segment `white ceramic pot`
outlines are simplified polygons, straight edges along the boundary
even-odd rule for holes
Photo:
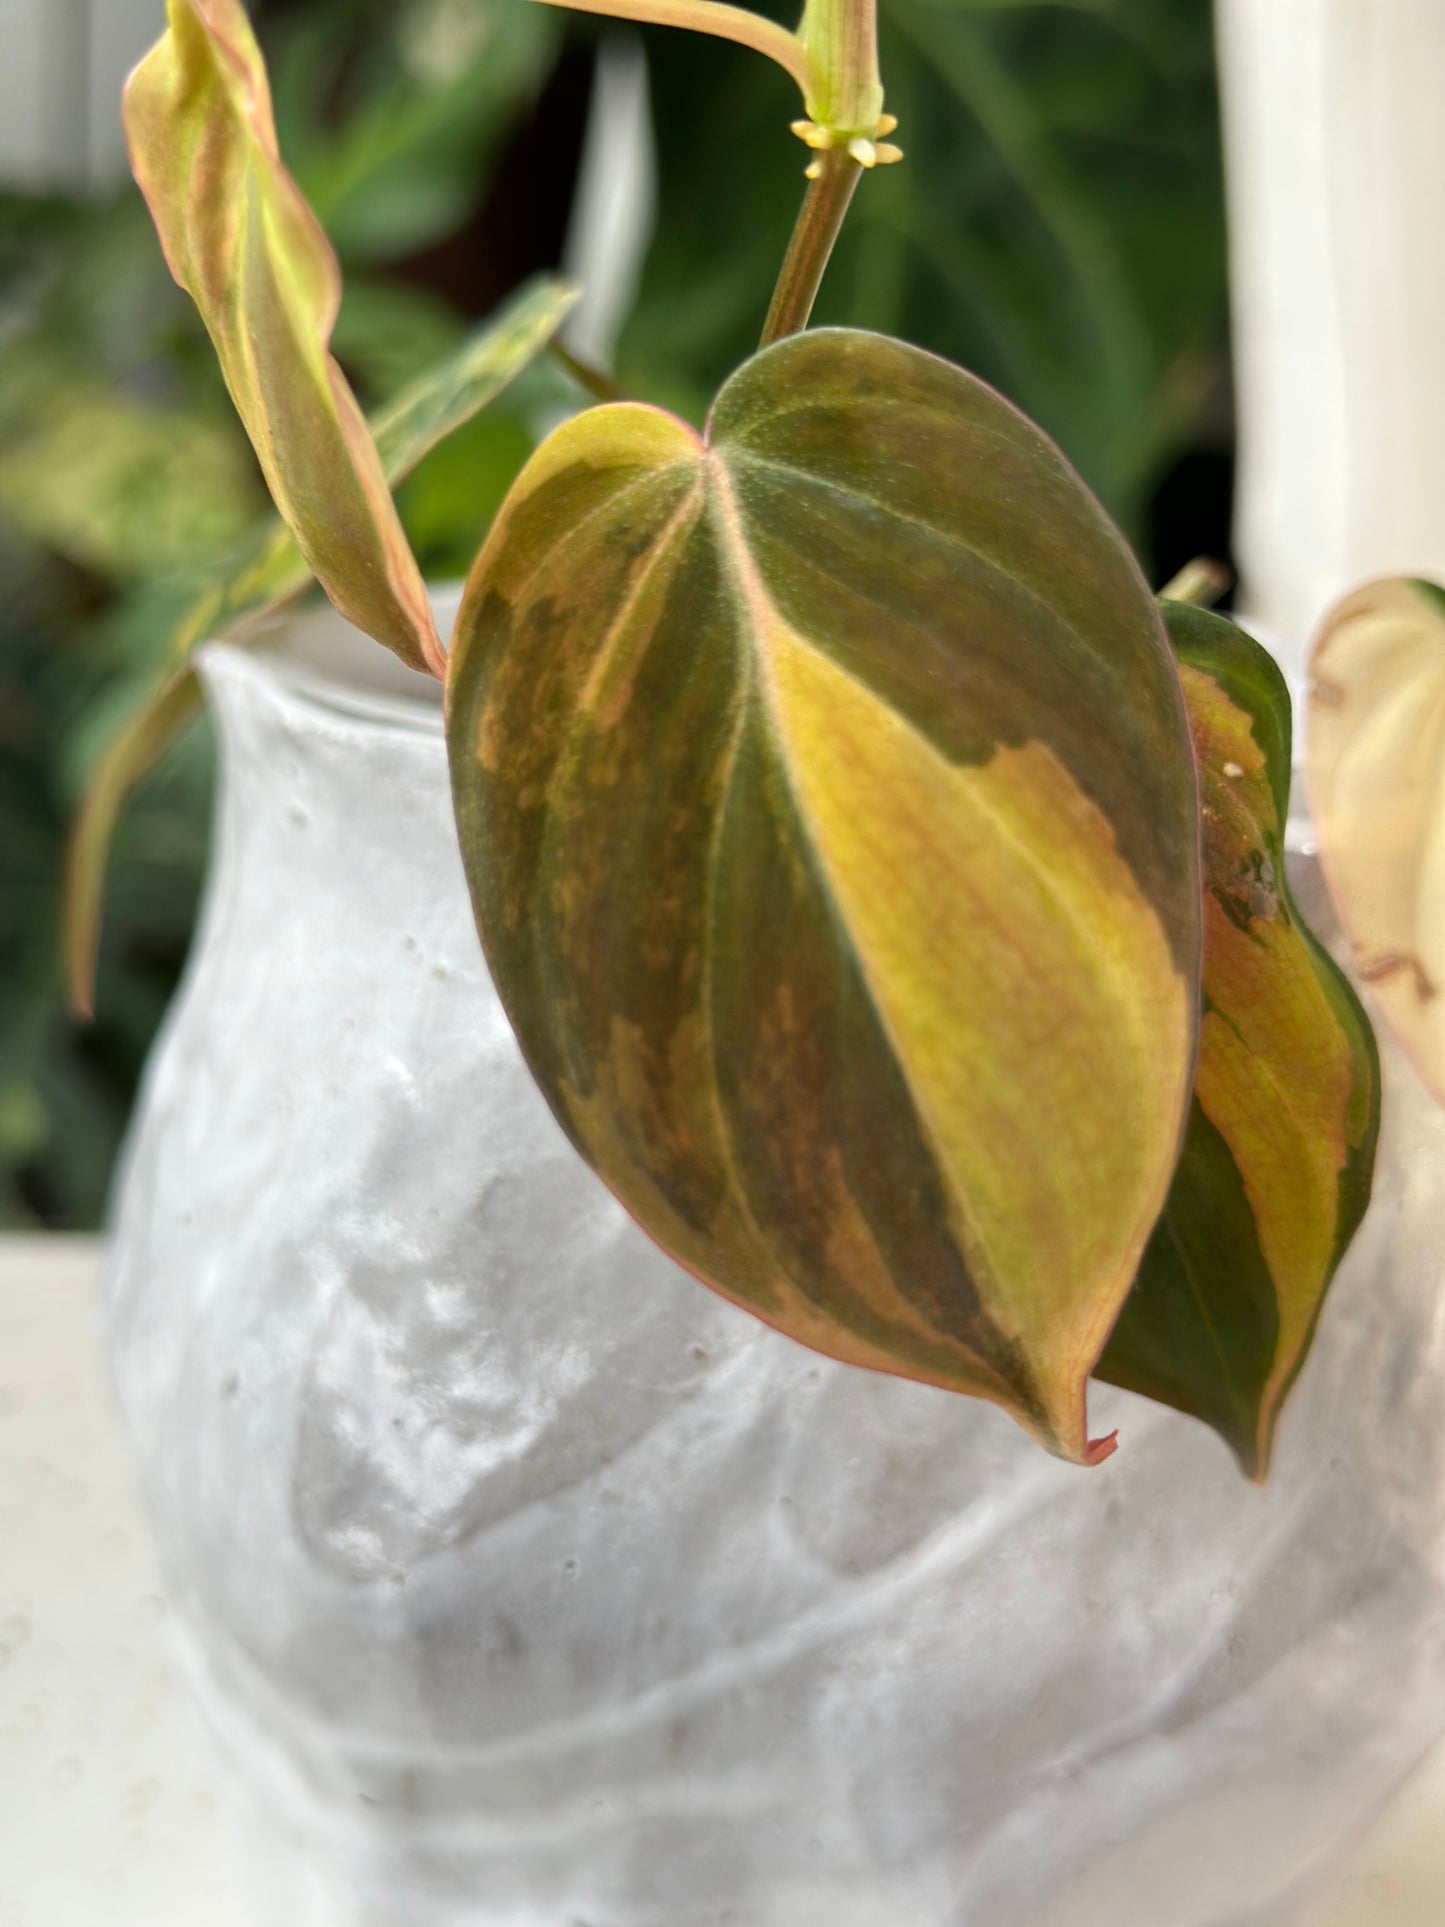
[[[1441,1198],[1445,1120],[1393,1058],[1379,1198],[1331,1302],[1266,1491],[1250,1488],[1210,1432],[1116,1391],[1097,1392],[1096,1429],[1122,1428],[1120,1454],[1093,1474],[1053,1463],[993,1408],[822,1360],[709,1294],[654,1250],[576,1158],[530,1083],[482,963],[454,845],[439,715],[415,700],[374,697],[274,659],[212,648],[204,671],[223,737],[224,785],[210,894],[188,975],[151,1068],[119,1195],[107,1296],[116,1364],[197,1686],[219,1737],[326,1890],[326,1919],[399,1927],[1185,1927],[1292,1918],[1292,1905],[1445,1723],[1445,1292]]]

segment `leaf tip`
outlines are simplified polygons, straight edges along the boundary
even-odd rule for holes
[[[67,998],[69,1011],[73,1022],[79,1027],[89,1027],[94,1021],[95,1015],[94,1000],[94,971],[88,960],[82,966],[72,969],[67,978],[68,994]]]
[[[84,958],[73,961],[67,973],[68,1005],[72,1019],[79,1026],[88,1026],[94,1021],[95,1013],[94,1000],[95,973],[92,961],[88,954]]]
[[[1246,1479],[1257,1488],[1264,1488],[1269,1480],[1273,1450],[1273,1425],[1263,1427],[1260,1437],[1246,1437],[1227,1440]]]

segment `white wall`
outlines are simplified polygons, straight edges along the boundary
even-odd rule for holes
[[[31,188],[107,187],[126,171],[119,117],[119,95],[125,74],[165,26],[165,0],[0,0],[0,183]]]
[[[1334,596],[1371,573],[1445,573],[1445,0],[1216,0],[1226,127],[1241,452],[1237,536],[1244,576],[1244,605],[1296,670],[1309,632]]]

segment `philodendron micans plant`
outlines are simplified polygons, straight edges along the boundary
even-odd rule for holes
[[[108,824],[129,781],[195,702],[190,646],[315,578],[353,623],[444,683],[457,825],[485,955],[533,1075],[576,1147],[650,1234],[696,1276],[777,1328],[831,1356],[996,1401],[1055,1454],[1095,1465],[1115,1443],[1089,1437],[1085,1392],[1095,1373],[1205,1419],[1262,1478],[1279,1412],[1369,1193],[1380,1095],[1373,1038],[1347,983],[1297,917],[1281,850],[1290,760],[1289,700],[1270,658],[1226,620],[1151,596],[1123,540],[1056,447],[969,373],[901,341],[805,323],[852,193],[869,169],[900,160],[878,73],[873,0],[808,0],[798,33],[714,0],[585,0],[590,9],[718,33],[776,58],[802,90],[807,189],[757,353],[723,383],[704,428],[625,399],[588,408],[557,428],[521,471],[475,562],[449,649],[440,642],[389,492],[400,471],[541,346],[565,312],[566,290],[537,291],[473,350],[484,372],[451,370],[369,429],[328,349],[339,291],[334,256],[278,157],[265,72],[239,0],[169,0],[169,30],[130,81],[124,111],[135,167],[175,275],[199,305],[285,525],[179,632],[163,688],[113,752],[76,842],[72,968],[83,998]]]

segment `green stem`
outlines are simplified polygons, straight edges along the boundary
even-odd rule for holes
[[[823,276],[862,169],[845,150],[834,148],[819,155],[819,172],[809,183],[770,305],[760,344],[763,348],[806,327]]]
[[[543,0],[547,4],[646,23],[681,27],[720,37],[751,48],[776,61],[793,77],[807,103],[814,93],[812,64],[798,36],[772,21],[745,9],[719,0]]]
[[[810,114],[836,134],[872,137],[884,100],[878,64],[876,0],[806,0],[798,37],[812,64],[813,94],[808,103]]]
[[[602,370],[574,355],[554,336],[547,344],[549,354],[584,391],[600,403],[614,403],[628,399],[613,378]]]
[[[1159,599],[1187,603],[1203,608],[1211,608],[1231,587],[1232,577],[1226,566],[1210,557],[1198,557],[1185,566],[1159,593]]]

